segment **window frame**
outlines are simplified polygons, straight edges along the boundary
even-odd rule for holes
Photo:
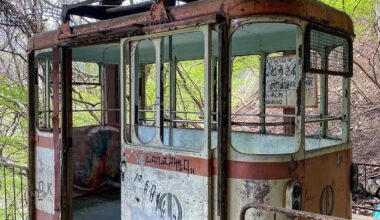
[[[308,150],[305,145],[305,151],[312,151],[335,147],[350,142],[350,88],[351,78],[353,75],[353,43],[352,36],[349,35],[332,28],[326,27],[312,23],[306,26],[305,37],[305,45],[304,56],[305,62],[304,69],[304,73],[308,72],[313,74],[317,74],[320,76],[321,84],[321,97],[319,98],[320,106],[319,112],[322,117],[322,114],[329,114],[327,109],[329,95],[328,86],[322,85],[323,81],[327,81],[329,76],[335,76],[342,77],[342,97],[341,101],[342,105],[341,117],[325,115],[325,120],[323,118],[308,121],[306,115],[304,121],[305,125],[308,123],[320,123],[320,133],[319,137],[323,139],[335,139],[341,141],[337,144]],[[320,70],[311,68],[310,56],[311,46],[311,31],[314,30],[345,39],[348,44],[348,72],[341,72],[326,70]],[[342,133],[340,137],[328,137],[328,121],[341,121],[341,129]],[[332,49],[328,55],[330,55],[333,50]],[[320,54],[316,51],[320,56]]]
[[[37,131],[44,132],[53,132],[53,125],[52,116],[44,116],[44,119],[46,127],[41,127],[39,123],[40,119],[40,113],[44,112],[46,114],[53,114],[53,106],[51,107],[54,99],[53,96],[51,101],[49,96],[47,98],[48,93],[51,97],[53,94],[53,89],[49,92],[50,84],[53,88],[53,78],[52,80],[53,69],[52,48],[44,49],[35,51],[34,56],[34,69],[35,81],[34,85],[36,89],[35,90],[35,98],[34,102],[36,107],[35,116],[36,117],[35,124]],[[45,107],[44,111],[40,111],[40,102],[39,97],[40,99],[39,93],[40,89],[39,88],[39,61],[43,61],[44,65],[43,71],[45,79],[43,83],[45,87],[44,91],[43,100],[44,98]],[[47,57],[42,59],[37,56],[42,53],[51,53],[50,57]],[[47,74],[46,70],[47,65],[49,65],[49,71]],[[47,103],[50,105],[47,107]],[[45,120],[49,119],[49,121]],[[48,82],[48,84],[45,83]]]
[[[98,81],[97,83],[93,82],[84,82],[74,81],[73,80],[72,85],[73,92],[75,87],[88,86],[94,86],[99,87],[100,91],[100,109],[94,109],[88,110],[84,109],[78,110],[80,109],[74,109],[74,103],[79,102],[76,100],[74,100],[74,94],[73,96],[72,105],[73,103],[72,116],[74,121],[74,113],[85,112],[100,112],[100,123],[96,124],[88,124],[77,126],[73,126],[73,128],[78,127],[99,126],[103,126],[104,124],[104,114],[107,109],[104,109],[104,78],[104,68],[103,63],[88,61],[80,61],[72,60],[72,68],[74,68],[75,63],[88,64],[92,64],[97,65],[98,71],[97,75]],[[74,77],[74,72],[72,69],[72,74]],[[79,74],[82,71],[78,71]]]
[[[212,40],[211,36],[212,32],[212,23],[203,25],[187,28],[162,32],[122,39],[121,40],[121,77],[122,89],[121,93],[122,119],[121,117],[122,124],[123,144],[133,146],[154,147],[158,149],[167,149],[185,152],[201,152],[211,147],[211,102],[208,100],[211,100],[211,77],[209,73],[211,72],[211,64],[212,52],[211,50]],[[135,106],[133,86],[134,80],[133,64],[134,66],[133,59],[131,55],[131,51],[137,48],[131,48],[131,42],[139,42],[143,40],[151,40],[158,39],[162,44],[164,37],[174,36],[180,34],[192,33],[193,32],[198,32],[203,34],[204,54],[203,58],[204,60],[205,93],[204,102],[204,134],[203,147],[200,149],[196,149],[189,147],[178,147],[164,144],[163,135],[164,121],[163,115],[164,111],[163,106],[163,97],[164,89],[162,85],[163,83],[163,68],[161,68],[164,63],[162,59],[164,52],[162,46],[155,47],[156,51],[157,79],[157,92],[156,97],[159,97],[159,104],[161,106],[156,108],[156,121],[157,121],[155,138],[148,143],[142,143],[139,138],[134,137],[137,133],[134,131],[136,126],[134,116],[136,113],[133,112],[133,104]],[[129,80],[130,110],[129,108],[130,120],[130,124],[128,125],[125,116],[129,112],[126,108],[126,95],[125,86],[126,74],[130,76]],[[129,74],[125,70],[125,65],[129,65]],[[127,136],[126,127],[130,128],[129,137]]]
[[[304,35],[305,40],[304,61],[305,59],[304,66],[304,72],[306,72],[331,75],[337,75],[345,77],[352,77],[353,75],[353,41],[351,36],[347,34],[341,32],[337,30],[312,23],[310,23],[306,28],[305,37]],[[348,46],[348,72],[340,72],[328,70],[323,70],[313,69],[311,66],[310,60],[311,40],[311,33],[313,30],[321,32],[327,34],[342,38],[346,40],[347,40]]]
[[[294,149],[284,152],[263,151],[261,146],[253,148],[251,147],[248,151],[248,147],[240,147],[234,146],[232,142],[230,144],[231,147],[240,152],[253,155],[285,155],[297,153],[304,147],[302,141],[298,141],[304,138],[303,132],[297,132],[297,130],[304,130],[303,111],[297,107],[304,98],[305,100],[304,93],[297,94],[296,100],[298,100],[294,106],[295,111],[295,115],[283,115],[294,119],[295,133],[289,136],[280,134],[269,134],[274,136],[289,137],[293,138],[296,144]],[[304,37],[306,21],[296,19],[294,20],[285,20],[284,17],[278,17],[271,19],[252,17],[251,18],[239,19],[231,24],[237,24],[232,26],[233,28],[230,33],[230,48],[232,48],[232,42],[233,36],[237,30],[245,25],[264,24],[284,24],[296,26],[300,35],[299,39],[296,35],[296,45],[295,50],[298,56],[297,59],[301,59],[302,63],[298,65],[297,69],[299,77],[304,74],[303,67],[304,63],[302,58],[304,54],[298,48],[299,44],[304,45],[305,35]],[[265,135],[267,131],[266,126],[266,118],[272,116],[267,114],[266,115],[265,94],[265,86],[261,85],[265,82],[265,77],[266,63],[270,54],[278,52],[285,52],[281,50],[276,50],[272,51],[257,51],[251,55],[261,55],[261,66],[265,65],[260,71],[260,87],[259,96],[260,118],[260,122],[255,126],[260,128],[260,133],[255,132],[250,134],[257,135]],[[234,57],[230,51],[230,58]],[[229,75],[232,76],[232,67]],[[304,81],[303,77],[298,80]],[[229,115],[230,119],[232,119],[232,115]],[[274,115],[273,117],[278,117],[278,115]],[[232,134],[232,130],[231,128],[230,134]],[[239,132],[243,134],[247,132]]]

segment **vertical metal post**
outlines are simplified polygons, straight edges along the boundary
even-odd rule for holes
[[[128,75],[126,68],[127,64],[128,48],[126,47],[127,43],[123,38],[120,42],[120,49],[121,47],[120,56],[121,60],[120,61],[120,73],[119,77],[120,81],[119,80],[120,95],[119,99],[120,107],[120,117],[121,139],[122,141],[124,136],[127,140],[128,143],[130,141],[129,137],[126,132],[127,130],[127,123],[128,123],[126,119],[128,116],[127,117],[126,101],[127,97],[128,93],[129,95],[131,94],[126,92],[127,73]],[[122,157],[121,161],[122,165],[124,160],[125,162],[125,157],[123,153],[121,153]],[[124,153],[123,145],[121,145],[122,150],[120,151]],[[119,168],[122,169],[122,167]]]
[[[20,181],[20,185],[21,191],[20,189],[21,194],[20,192],[21,200],[21,211],[22,219],[24,219],[24,193],[23,178],[23,171],[24,170],[20,169],[20,175],[19,173]]]
[[[211,61],[212,68],[211,69],[211,93],[211,126],[212,130],[216,130],[217,128],[216,124],[212,123],[217,121],[217,113],[216,115],[217,109],[217,95],[218,87],[217,89],[218,82],[217,84],[218,65],[218,57],[214,56]]]
[[[60,197],[61,193],[61,178],[56,178],[61,175],[61,166],[60,162],[61,156],[61,150],[60,137],[61,133],[60,122],[61,118],[60,117],[60,86],[61,88],[60,82],[62,81],[60,77],[61,53],[59,47],[54,47],[52,50],[52,65],[53,69],[52,70],[53,92],[53,112],[52,116],[53,134],[54,158],[53,157],[54,162],[55,184],[55,194],[60,196],[55,198],[55,210],[61,210],[61,201]]]
[[[50,63],[48,59],[46,59],[45,62],[45,69],[44,73],[45,77],[45,97],[44,96],[45,104],[45,110],[44,108],[45,114],[45,118],[46,128],[51,128],[50,121],[50,115],[51,111],[50,104],[50,67]]]
[[[35,215],[35,151],[36,129],[35,127],[36,121],[36,74],[37,72],[35,64],[35,55],[34,50],[28,54],[28,106],[29,110],[28,131],[28,159],[29,157],[28,163],[29,173],[30,171],[28,189],[29,199],[30,203],[29,204],[29,216],[30,220],[34,220],[36,218]]]
[[[212,53],[211,48],[212,38],[211,33],[211,29],[208,25],[205,30],[204,33],[204,67],[204,121],[204,142],[205,146],[209,149],[211,149],[211,73],[211,55]]]
[[[147,112],[143,111],[138,112],[140,111],[138,110],[146,110],[146,64],[141,64],[139,56],[135,58],[138,63],[138,72],[135,72],[139,74],[137,75],[138,79],[138,102],[136,110],[138,115],[137,121],[138,125],[142,125],[145,120],[147,117]],[[138,51],[139,49],[137,48],[136,50]],[[137,51],[136,54],[139,54]]]
[[[157,81],[156,88],[156,123],[156,127],[158,127],[158,133],[161,141],[164,141],[164,132],[163,134],[164,128],[164,104],[163,104],[165,100],[164,99],[164,66],[163,62],[164,54],[164,38],[159,38],[157,43],[158,44],[156,48],[156,83]]]
[[[283,130],[284,134],[287,135],[294,135],[295,133],[295,128],[293,124],[294,124],[294,118],[284,117],[283,120],[284,123],[288,123],[290,125],[284,125]],[[295,108],[293,107],[284,107],[283,110],[283,114],[286,115],[294,115],[295,113]],[[296,52],[294,51],[287,51],[285,52],[284,52],[283,56],[292,56],[296,55]]]
[[[130,93],[131,101],[130,99],[131,111],[130,115],[131,117],[131,125],[130,127],[131,141],[135,141],[137,137],[138,131],[138,126],[140,123],[140,116],[138,111],[140,106],[140,72],[140,65],[138,47],[138,42],[132,42],[129,45],[130,52],[130,67],[131,73],[130,77],[131,83]]]
[[[169,108],[169,119],[172,120],[176,119],[176,109],[177,105],[176,100],[176,72],[177,64],[176,57],[173,51],[173,36],[169,36],[169,58],[170,72],[169,74],[170,78],[169,82],[170,86],[170,92],[169,90],[170,96],[169,94],[170,99]],[[176,128],[176,123],[171,121],[170,120],[169,127],[169,145],[172,146],[173,144],[173,129]]]
[[[211,147],[211,127],[212,121],[211,116],[212,108],[211,103],[212,97],[211,93],[212,75],[211,65],[212,45],[212,31],[211,26],[205,26],[203,31],[204,37],[204,77],[204,117],[204,148],[207,149],[207,158],[210,162],[212,158]],[[212,195],[211,180],[209,177],[208,184],[208,188],[209,194],[208,201],[213,201],[212,200]],[[212,203],[210,202],[208,205],[208,210],[211,210],[212,210]],[[209,219],[213,219],[212,218],[213,213],[210,211],[208,217]]]
[[[4,166],[3,169],[3,177],[4,183],[3,181],[4,189],[4,199],[5,205],[4,203],[5,207],[5,216],[7,219],[8,215],[8,209],[7,194],[8,190],[7,189],[6,171],[6,166]]]
[[[13,199],[14,205],[13,209],[14,213],[12,214],[14,214],[14,218],[17,219],[17,213],[16,215],[17,208],[16,193],[15,178],[15,168],[16,167],[12,166],[12,179],[13,195]]]
[[[62,150],[61,154],[62,158],[61,178],[62,197],[61,201],[62,207],[62,211],[61,215],[62,219],[72,220],[72,192],[73,188],[72,167],[72,104],[72,66],[71,49],[67,48],[61,48],[61,65],[62,103],[62,141]]]
[[[344,77],[343,80],[343,100],[342,111],[343,115],[342,126],[342,138],[344,142],[348,142],[350,139],[350,104],[351,82],[351,78],[347,77]]]
[[[101,112],[100,110],[101,118],[101,125],[105,125],[106,124],[105,113],[106,115],[105,109],[109,109],[108,108],[106,105],[108,97],[106,95],[106,85],[104,84],[108,83],[106,81],[106,67],[104,63],[98,63],[99,72],[98,73],[99,77],[99,81],[101,89],[100,99],[101,103]]]
[[[260,107],[260,123],[263,124],[264,124],[266,120],[265,121],[266,107],[266,73],[267,53],[263,52],[260,56],[260,66],[259,85],[259,91],[260,91],[259,95],[260,103],[259,101]],[[266,132],[266,127],[263,125],[264,126],[260,126],[260,132],[261,134],[265,134]]]
[[[325,72],[325,74],[320,74],[320,117],[328,116],[328,76]],[[320,55],[321,59],[321,68],[326,71],[328,68],[328,57],[329,51],[325,48]],[[328,123],[329,122],[325,121],[320,123],[320,136],[324,138],[327,137],[328,133]]]
[[[219,27],[219,78],[218,76],[219,84],[219,91],[218,102],[219,106],[218,119],[218,214],[221,220],[226,220],[228,217],[228,185],[227,187],[228,179],[228,163],[228,150],[230,143],[230,113],[230,68],[230,58],[229,54],[230,50],[229,43],[229,28],[228,23],[225,18],[221,23]]]
[[[296,78],[295,82],[297,86],[296,89],[295,121],[295,136],[298,149],[298,157],[304,158],[305,150],[305,74],[306,74],[303,68],[304,53],[303,40],[303,33],[300,29],[297,34],[296,43],[296,57],[297,61],[296,70]]]

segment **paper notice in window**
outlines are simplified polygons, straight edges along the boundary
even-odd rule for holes
[[[297,87],[296,76],[296,63],[297,59],[296,56],[287,56],[283,57],[268,58],[266,65],[265,83],[265,89],[266,95],[265,97],[266,107],[273,108],[294,108],[296,105],[296,101],[297,95],[296,91]],[[317,79],[315,74],[307,73],[305,79],[305,98],[306,107],[312,108],[317,106]]]

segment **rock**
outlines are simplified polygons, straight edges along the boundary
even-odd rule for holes
[[[380,178],[376,178],[378,179],[375,179],[375,183],[380,186]]]
[[[373,196],[378,196],[379,194],[380,186],[376,183],[374,179],[368,179],[366,185],[366,191]]]

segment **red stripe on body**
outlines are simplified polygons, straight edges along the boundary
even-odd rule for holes
[[[56,220],[60,219],[59,216],[60,215],[56,212],[55,214],[51,214],[38,209],[36,209],[36,219],[39,220]]]
[[[54,149],[54,146],[53,137],[38,136],[37,134],[36,139],[36,146],[50,149]]]
[[[141,165],[148,167],[177,172],[207,177],[211,177],[213,175],[217,175],[217,159],[208,159],[185,156],[165,154],[161,153],[126,149],[127,163]],[[254,179],[258,180],[260,179],[267,180],[286,179],[291,177],[292,175],[289,171],[289,162],[245,162],[228,160],[228,178],[239,179]],[[181,166],[177,164],[181,162]],[[212,167],[210,166],[212,161]]]

